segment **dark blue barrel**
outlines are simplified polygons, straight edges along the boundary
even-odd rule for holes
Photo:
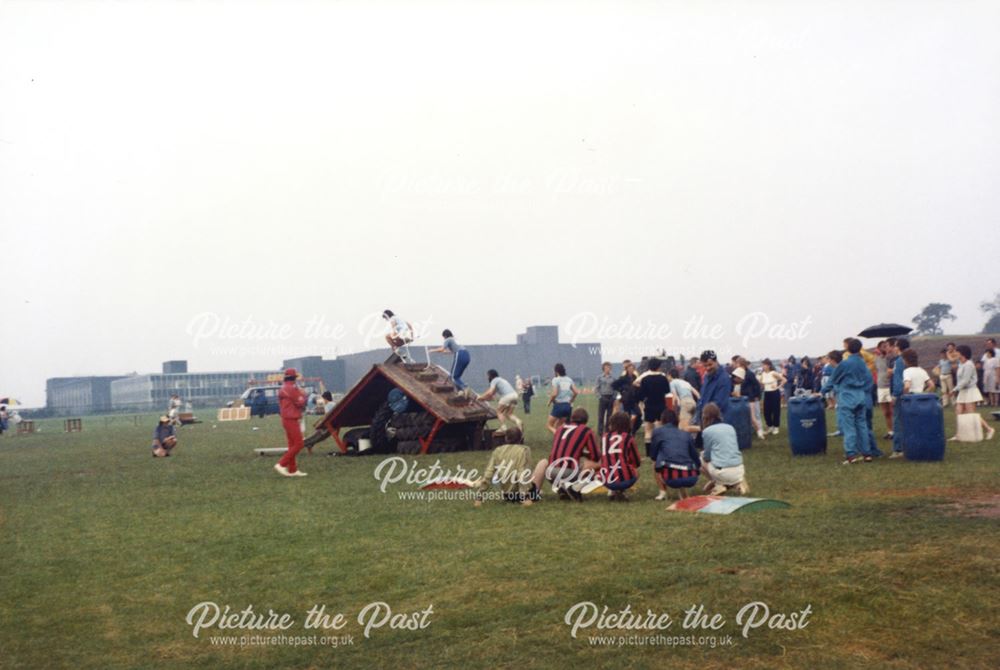
[[[902,431],[904,456],[910,460],[928,460],[933,461],[944,460],[945,440],[943,417],[943,412],[937,395],[930,393],[904,394],[901,398]]]
[[[811,455],[825,453],[827,449],[827,437],[825,403],[821,397],[805,396],[789,398],[787,418],[791,451],[793,455]]]
[[[725,422],[733,426],[737,435],[739,449],[742,451],[751,447],[753,432],[749,404],[746,398],[742,397],[730,398],[729,409],[724,418]]]

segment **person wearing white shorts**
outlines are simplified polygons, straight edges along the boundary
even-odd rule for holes
[[[509,417],[517,427],[523,430],[523,422],[514,415],[518,400],[518,395],[514,387],[506,380],[498,375],[497,370],[491,369],[486,373],[491,385],[487,391],[477,396],[477,400],[488,400],[498,397],[497,417],[500,422],[500,431],[507,431],[506,421]]]

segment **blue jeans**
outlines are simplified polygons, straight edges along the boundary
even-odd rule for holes
[[[846,457],[851,458],[870,451],[869,444],[869,432],[865,417],[865,405],[860,405],[849,408],[839,404],[836,411],[839,430],[844,434],[844,448]]]
[[[453,365],[451,375],[457,389],[462,390],[466,389],[466,384],[462,382],[461,377],[470,362],[470,356],[467,350],[461,348],[454,356]]]

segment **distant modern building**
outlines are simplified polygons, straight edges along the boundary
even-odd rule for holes
[[[164,374],[160,373],[134,375],[118,379],[111,384],[111,403],[113,410],[128,409],[140,410],[166,407],[171,395],[177,394],[185,401],[197,406],[224,404],[228,401],[237,399],[248,387],[249,382],[266,380],[268,376],[276,374],[278,369],[271,370],[181,373]]]
[[[112,410],[111,383],[124,377],[118,376],[84,376],[75,377],[50,378],[46,382],[46,408],[53,414],[61,415],[80,414]]]
[[[162,363],[162,373],[165,374],[188,373],[188,365],[186,360],[175,360],[173,361],[167,361]]]
[[[318,356],[306,356],[284,360],[281,368],[266,370],[218,372],[188,372],[187,360],[164,361],[161,373],[135,374],[126,376],[54,378],[47,380],[47,410],[59,414],[79,414],[115,410],[142,411],[166,407],[171,395],[176,393],[185,401],[197,406],[220,406],[239,397],[251,382],[263,382],[280,374],[282,368],[295,367],[304,378],[321,378],[328,391],[344,393],[371,370],[373,365],[384,362],[391,352],[388,346],[373,350],[344,355],[328,360]],[[562,363],[570,376],[582,385],[595,379],[600,374],[601,348],[599,343],[560,344],[558,326],[533,326],[517,336],[515,344],[464,345],[471,355],[471,362],[462,378],[474,388],[483,391],[487,385],[486,372],[492,368],[513,383],[516,375],[546,379],[551,377],[555,363]],[[427,362],[427,349],[439,346],[437,342],[410,346],[411,355],[418,361]],[[450,355],[430,354],[430,362],[450,370],[452,359]]]
[[[546,379],[551,378],[555,363],[562,363],[570,376],[579,384],[594,380],[600,374],[601,348],[600,343],[579,343],[575,345],[559,342],[558,326],[533,326],[517,336],[515,344],[463,345],[469,352],[471,361],[462,378],[475,389],[484,390],[487,385],[486,374],[489,369],[494,369],[512,383],[516,375]],[[379,349],[340,356],[336,360],[323,362],[341,364],[344,370],[335,372],[335,381],[345,380],[343,386],[326,383],[334,392],[345,392],[377,363],[383,363],[391,352],[387,346]],[[419,362],[427,362],[426,349],[439,346],[437,342],[426,345],[410,345],[411,356]],[[450,370],[452,359],[451,355],[429,354],[430,362]]]

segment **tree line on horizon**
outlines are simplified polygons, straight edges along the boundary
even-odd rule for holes
[[[954,320],[958,317],[951,312],[952,304],[934,302],[926,305],[920,313],[913,317],[911,321],[915,326],[913,334],[926,336],[943,335],[943,330],[940,323],[945,320]],[[992,299],[980,303],[980,310],[985,314],[987,319],[980,334],[990,334],[1000,332],[1000,292],[996,292]]]

